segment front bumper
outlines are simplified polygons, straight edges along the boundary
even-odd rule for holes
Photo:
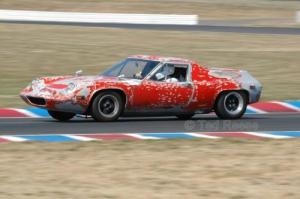
[[[40,97],[34,97],[30,96],[20,95],[20,96],[23,100],[24,101],[28,104],[32,106],[42,107],[46,107],[46,103],[47,104],[45,99]]]
[[[40,96],[36,96],[25,94],[21,94],[20,97],[29,105],[50,110],[58,111],[75,113],[78,114],[82,114],[86,113],[87,107],[87,106],[81,104],[76,101],[76,98],[69,98],[59,99],[51,98],[47,98]]]

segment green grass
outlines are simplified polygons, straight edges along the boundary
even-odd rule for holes
[[[40,76],[73,74],[77,69],[83,69],[85,74],[97,74],[114,63],[132,54],[150,54],[166,56],[176,56],[196,60],[203,65],[229,67],[246,69],[262,82],[264,87],[263,100],[299,99],[300,89],[299,85],[300,61],[300,36],[288,35],[268,35],[221,33],[166,31],[135,30],[62,26],[34,25],[18,25],[0,24],[0,39],[1,43],[0,54],[0,107],[21,107],[25,105],[16,95],[33,79]]]

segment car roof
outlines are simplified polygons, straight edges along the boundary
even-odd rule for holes
[[[129,58],[142,59],[147,60],[163,62],[179,63],[183,63],[185,64],[193,62],[191,60],[185,59],[174,57],[167,57],[151,55],[133,55],[128,57]]]

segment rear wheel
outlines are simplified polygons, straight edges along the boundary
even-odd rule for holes
[[[102,121],[106,122],[113,121],[117,120],[123,111],[124,107],[124,102],[121,97],[119,93],[111,91],[107,91],[101,93],[96,96],[92,103],[92,110],[91,108],[92,117],[97,121]]]
[[[48,110],[49,115],[53,118],[59,121],[67,121],[73,118],[76,114],[72,113],[65,112],[55,111]]]
[[[244,92],[234,91],[230,91],[232,92],[228,92],[221,94],[221,95],[217,100],[216,104],[215,105],[215,112],[219,118],[224,119],[237,119],[242,117],[246,110],[247,104],[247,96]]]
[[[187,120],[192,118],[195,114],[193,113],[184,113],[186,114],[182,114],[176,115],[177,118],[181,120]]]

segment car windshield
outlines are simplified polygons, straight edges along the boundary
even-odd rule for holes
[[[136,79],[142,79],[146,77],[158,64],[159,63],[158,61],[144,60],[140,59],[128,58],[113,66],[109,69],[100,75],[107,76],[118,77]]]

